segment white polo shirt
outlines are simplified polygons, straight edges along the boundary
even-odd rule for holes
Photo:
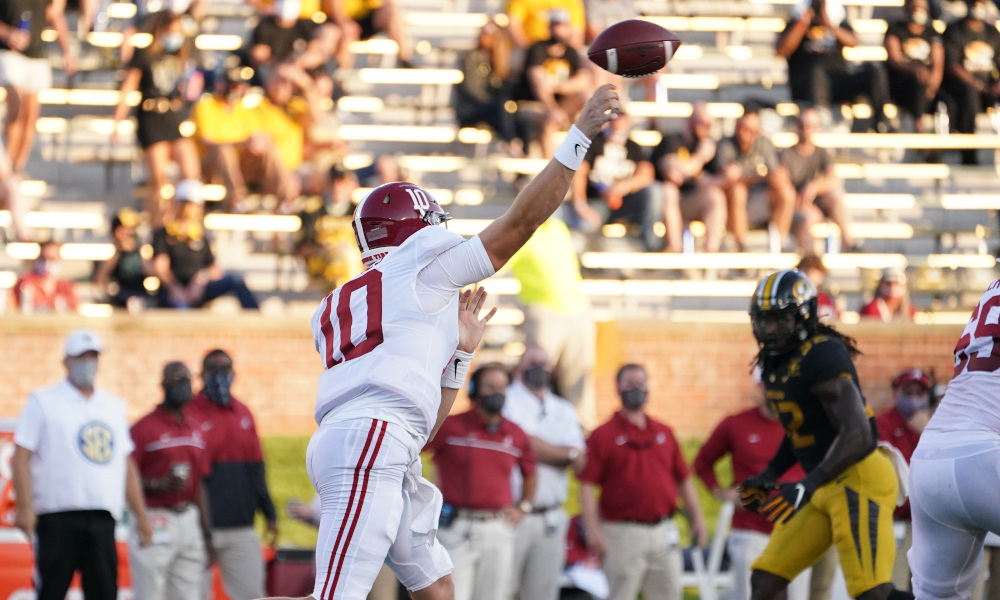
[[[585,444],[575,409],[570,402],[547,390],[542,401],[520,381],[516,381],[507,388],[502,415],[517,425],[529,436],[536,437],[547,443],[557,446],[573,446],[583,451]],[[532,503],[537,507],[544,508],[559,506],[565,503],[568,493],[568,481],[565,467],[561,469],[538,460],[535,498]],[[512,482],[515,498],[519,497],[522,483],[519,472],[515,471]]]
[[[108,510],[116,520],[121,516],[125,497],[126,461],[134,447],[129,431],[124,401],[97,388],[88,400],[66,380],[58,384],[34,391],[29,397],[18,421],[14,439],[15,444],[33,452],[29,463],[33,503],[36,514],[83,510]]]

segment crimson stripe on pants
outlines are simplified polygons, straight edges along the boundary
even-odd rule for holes
[[[377,427],[378,421],[373,419],[368,436],[356,467],[351,493],[345,515],[332,550],[328,567],[328,571],[321,597],[325,599],[327,587],[330,582],[330,576],[333,571],[333,566],[336,552],[345,531],[347,523],[350,518],[360,475],[360,472]]]
[[[332,600],[337,588],[337,584],[340,576],[344,561],[363,508],[364,500],[369,481],[370,472],[378,455],[379,450],[384,437],[387,426],[387,422],[382,422],[382,424],[378,439],[368,464],[366,468],[360,497],[359,498],[358,505],[339,560],[330,593],[330,599]]]

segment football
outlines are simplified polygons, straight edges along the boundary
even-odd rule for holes
[[[591,61],[611,73],[629,78],[645,77],[662,69],[671,59],[681,43],[676,34],[652,22],[635,19],[618,22],[604,30],[594,41],[589,49],[588,55]]]

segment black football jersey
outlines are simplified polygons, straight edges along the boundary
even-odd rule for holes
[[[802,343],[798,349],[777,360],[765,362],[762,375],[768,402],[779,418],[793,446],[797,459],[808,474],[823,460],[838,431],[832,423],[822,405],[822,401],[809,390],[818,383],[836,377],[848,377],[860,389],[857,374],[847,346],[839,338],[817,335]],[[878,438],[874,417],[866,403],[865,408],[873,434],[870,451],[875,449]]]

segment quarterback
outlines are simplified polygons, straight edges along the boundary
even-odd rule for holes
[[[463,381],[486,319],[477,319],[483,295],[464,296],[460,312],[459,289],[488,277],[504,265],[563,201],[575,172],[602,126],[622,113],[615,87],[607,84],[594,91],[550,163],[518,194],[508,211],[468,241],[440,226],[450,218],[426,190],[406,182],[388,183],[373,190],[356,208],[352,225],[367,270],[331,293],[321,302],[312,319],[314,341],[325,371],[320,375],[315,415],[319,428],[311,438],[306,457],[308,472],[322,503],[316,558],[315,600],[364,600],[383,562],[390,567],[416,600],[451,600],[454,596],[451,559],[435,538],[442,503],[440,491],[421,476],[419,452],[449,412]]]
[[[864,600],[909,599],[911,594],[895,590],[890,582],[895,552],[892,517],[898,498],[897,472],[891,460],[877,447],[878,437],[872,412],[860,392],[853,358],[858,352],[852,339],[817,321],[817,290],[810,280],[796,269],[771,273],[758,284],[750,305],[753,333],[760,347],[756,363],[761,367],[767,400],[787,432],[774,457],[762,473],[743,482],[740,492],[745,508],[761,512],[776,524],[764,553],[752,564],[752,600],[786,599],[788,583],[822,557],[831,544],[835,543],[850,596]],[[798,461],[807,475],[797,482],[777,483],[780,476]]]

